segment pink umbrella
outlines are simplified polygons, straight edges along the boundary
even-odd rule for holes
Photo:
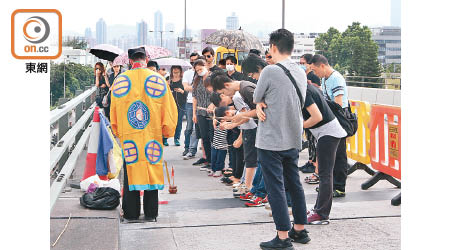
[[[171,52],[167,49],[160,47],[156,46],[144,45],[140,45],[142,46],[137,46],[133,48],[144,47],[145,47],[146,54],[149,59],[152,60],[159,58],[171,56]],[[126,65],[129,63],[128,54],[126,51],[118,56],[114,59],[113,64],[122,65]]]

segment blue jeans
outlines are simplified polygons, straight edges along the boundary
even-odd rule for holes
[[[178,119],[176,128],[174,138],[175,140],[179,140],[180,138],[182,127],[182,119],[184,115],[185,111],[185,105],[178,107]]]
[[[211,147],[211,165],[212,171],[220,171],[224,169],[226,154],[227,154],[227,150],[222,150],[216,149],[213,147]]]
[[[267,194],[265,187],[264,180],[264,179],[262,176],[262,174],[261,165],[258,163],[254,178],[252,184],[252,189],[249,191],[257,197],[264,198]]]
[[[265,182],[265,186],[268,194],[268,198],[272,211],[274,221],[276,225],[276,229],[282,231],[288,231],[291,227],[285,190],[285,186],[291,197],[293,215],[295,224],[307,224],[306,205],[305,196],[298,172],[298,166],[299,150],[294,148],[282,151],[274,151],[258,149],[257,153],[258,161],[261,165],[261,168]]]
[[[185,108],[187,123],[186,128],[184,133],[185,135],[185,149],[189,149],[190,152],[195,155],[197,151],[198,141],[194,128],[193,117],[193,110],[192,103],[187,103],[185,104]]]

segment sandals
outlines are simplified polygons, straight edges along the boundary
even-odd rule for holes
[[[233,169],[225,169],[222,171],[224,176],[227,177],[231,177],[233,173],[232,170]]]
[[[312,174],[312,175],[305,178],[305,182],[309,184],[319,184],[320,180],[319,182],[319,176],[315,173]]]

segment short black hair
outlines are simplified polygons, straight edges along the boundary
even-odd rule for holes
[[[225,87],[224,83],[231,82],[233,81],[225,72],[216,70],[218,71],[214,71],[211,76],[211,81],[213,88],[214,92],[216,92],[218,90],[224,89]]]
[[[314,55],[307,53],[309,54],[304,54],[300,57],[305,59],[307,64],[311,64],[311,60],[313,56]]]
[[[220,94],[216,92],[213,92],[210,97],[210,101],[217,107],[221,106],[220,105],[221,100],[222,101]]]
[[[242,70],[245,75],[247,75],[250,73],[258,73],[260,69],[261,70],[268,65],[267,62],[260,57],[255,54],[252,53],[248,55],[248,56],[242,63]]]
[[[128,59],[131,59],[133,61],[145,60],[146,58],[146,54],[142,53],[135,53]]]
[[[260,56],[261,52],[260,50],[256,49],[250,49],[249,53],[252,53],[257,55]]]
[[[237,64],[237,60],[236,57],[232,56],[228,56],[227,55],[226,60],[230,60],[233,64]]]
[[[294,46],[294,37],[292,33],[286,29],[279,29],[275,31],[274,31],[270,34],[269,43],[276,46],[281,54],[291,54],[293,50]]]
[[[203,55],[208,52],[210,52],[213,57],[214,55],[214,51],[211,47],[207,46],[209,47],[205,47],[202,51],[202,55]]]
[[[157,62],[155,61],[148,61],[147,66],[148,67],[152,67],[152,66],[156,68],[158,70],[159,70],[159,66]]]
[[[194,53],[191,53],[189,57],[199,56],[200,55],[196,52],[192,52]]]
[[[315,54],[312,58],[310,62],[310,64],[314,64],[316,66],[320,66],[322,64],[329,65],[327,58],[324,56],[319,54]]]
[[[219,59],[219,63],[218,61],[219,65],[226,65],[226,59],[221,59],[220,61]]]
[[[217,120],[222,120],[224,116],[225,118],[225,112],[230,108],[227,106],[220,106],[222,107],[217,107],[214,112]]]

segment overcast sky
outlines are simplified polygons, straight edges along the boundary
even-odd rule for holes
[[[175,24],[176,32],[181,32],[184,27],[184,0],[174,0],[142,1],[137,0],[133,1],[122,1],[122,5],[112,1],[74,1],[67,2],[63,1],[54,1],[50,6],[58,9],[63,13],[63,31],[74,31],[84,35],[85,28],[90,27],[94,32],[96,22],[102,17],[108,25],[120,24],[135,25],[137,21],[144,20],[149,24],[149,29],[153,29],[154,21],[154,13],[158,10],[162,11],[164,25],[169,22]],[[322,0],[318,1],[294,0],[286,0],[286,28],[294,32],[324,32],[332,26],[342,31],[355,20],[370,27],[377,26],[390,25],[390,12],[391,0]],[[282,0],[211,0],[207,1],[195,0],[187,0],[187,29],[217,28],[215,29],[225,28],[226,18],[234,11],[239,18],[239,25],[248,30],[266,29],[270,31],[281,27],[281,12]]]

